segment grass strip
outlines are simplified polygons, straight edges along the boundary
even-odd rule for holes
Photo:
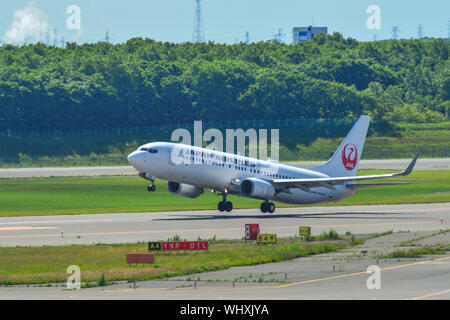
[[[212,241],[208,251],[188,252],[155,252],[155,264],[147,266],[127,266],[125,256],[130,253],[148,253],[146,244],[142,243],[126,244],[110,244],[30,247],[0,248],[0,285],[25,284],[42,284],[66,282],[69,275],[65,272],[70,265],[80,266],[82,282],[97,282],[103,277],[102,281],[137,281],[157,279],[225,269],[235,266],[245,266],[286,260],[335,251],[345,246],[343,241],[335,242],[328,242],[306,243],[298,239],[278,239],[278,243],[274,245],[258,245],[241,240],[237,241],[226,240]]]
[[[441,248],[433,247],[427,247],[423,248],[414,248],[406,250],[397,250],[386,255],[381,255],[377,258],[384,259],[407,258],[419,258],[423,256],[424,255],[441,254],[445,254],[446,250]]]
[[[146,191],[147,181],[137,177],[102,177],[98,178],[78,177],[73,178],[21,179],[0,179],[0,217],[15,216],[76,214],[109,213],[166,211],[189,210],[215,210],[220,199],[217,195],[210,192],[206,192],[196,199],[190,199],[170,194],[167,190],[166,181],[156,180],[156,192],[150,193]],[[331,202],[325,205],[367,205],[390,204],[437,203],[450,202],[450,170],[438,170],[434,171],[416,171],[404,178],[387,180],[398,182],[413,182],[417,184],[389,186],[373,188],[361,188],[354,196],[344,199],[337,203]],[[229,196],[235,208],[259,208],[260,201],[243,197]],[[288,205],[277,203],[277,207],[288,207]],[[381,173],[377,172],[364,171],[364,174]]]

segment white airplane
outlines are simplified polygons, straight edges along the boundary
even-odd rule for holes
[[[360,184],[359,181],[405,176],[411,173],[418,157],[419,153],[415,155],[408,167],[401,173],[356,176],[358,167],[371,117],[362,115],[329,161],[323,165],[309,169],[304,169],[278,163],[270,160],[266,161],[208,149],[176,143],[156,142],[143,145],[129,155],[127,159],[133,167],[138,170],[141,177],[151,181],[147,191],[155,191],[154,181],[157,178],[169,181],[167,187],[170,193],[190,198],[195,198],[201,195],[204,189],[209,189],[223,196],[223,200],[218,203],[218,210],[230,212],[233,208],[233,203],[227,200],[227,195],[230,194],[263,200],[260,208],[263,213],[275,211],[275,205],[272,201],[293,204],[307,204],[334,201],[353,195],[358,188],[398,184],[402,183],[388,183]]]

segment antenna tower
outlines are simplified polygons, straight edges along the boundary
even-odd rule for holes
[[[109,35],[109,31],[107,30],[105,34],[105,36],[104,41],[108,43],[109,43],[109,42],[111,39]]]
[[[423,38],[423,29],[421,24],[419,24],[418,29],[418,37],[419,39]]]
[[[393,26],[392,29],[391,34],[392,32],[392,39],[398,39],[398,37],[399,27],[395,26]]]
[[[450,38],[450,18],[448,21],[448,31],[447,38]]]
[[[195,9],[194,28],[192,40],[194,42],[203,42],[205,41],[205,37],[203,29],[203,24],[201,10],[201,5],[200,0],[195,0]]]
[[[54,37],[53,41],[54,39],[53,43],[55,47],[57,46],[58,38],[57,34],[57,30],[55,27],[54,32]]]
[[[282,42],[284,35],[284,33],[282,33],[282,30],[283,29],[279,28],[277,33],[273,35],[274,40],[280,42]]]

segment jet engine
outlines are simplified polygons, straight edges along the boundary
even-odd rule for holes
[[[272,198],[275,194],[275,190],[272,184],[264,180],[256,178],[249,178],[242,181],[240,185],[240,193],[247,197],[255,198],[265,200]]]
[[[199,196],[203,193],[203,189],[192,185],[186,184],[182,184],[175,182],[168,181],[167,188],[170,193],[190,198],[195,198]]]

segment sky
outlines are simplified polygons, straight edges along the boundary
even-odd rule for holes
[[[222,43],[233,43],[245,41],[245,33],[249,31],[249,41],[263,41],[273,39],[275,34],[281,28],[282,42],[292,43],[292,28],[311,25],[328,27],[328,33],[339,32],[345,37],[351,37],[361,41],[392,39],[392,27],[399,27],[398,38],[417,38],[419,23],[422,27],[422,35],[429,37],[448,37],[450,18],[450,0],[318,0],[314,1],[292,0],[201,0],[203,28],[206,40]],[[60,43],[62,38],[66,41],[81,43],[105,40],[107,30],[111,42],[116,43],[124,42],[133,37],[148,37],[159,41],[180,42],[192,41],[193,37],[195,5],[195,0],[129,0],[125,1],[111,0],[16,0],[0,2],[0,40],[4,43],[18,44],[50,41]],[[380,15],[374,16],[374,11],[367,11],[370,6],[377,6]],[[377,29],[373,29],[375,21],[379,22]],[[366,24],[372,21],[371,30]]]

